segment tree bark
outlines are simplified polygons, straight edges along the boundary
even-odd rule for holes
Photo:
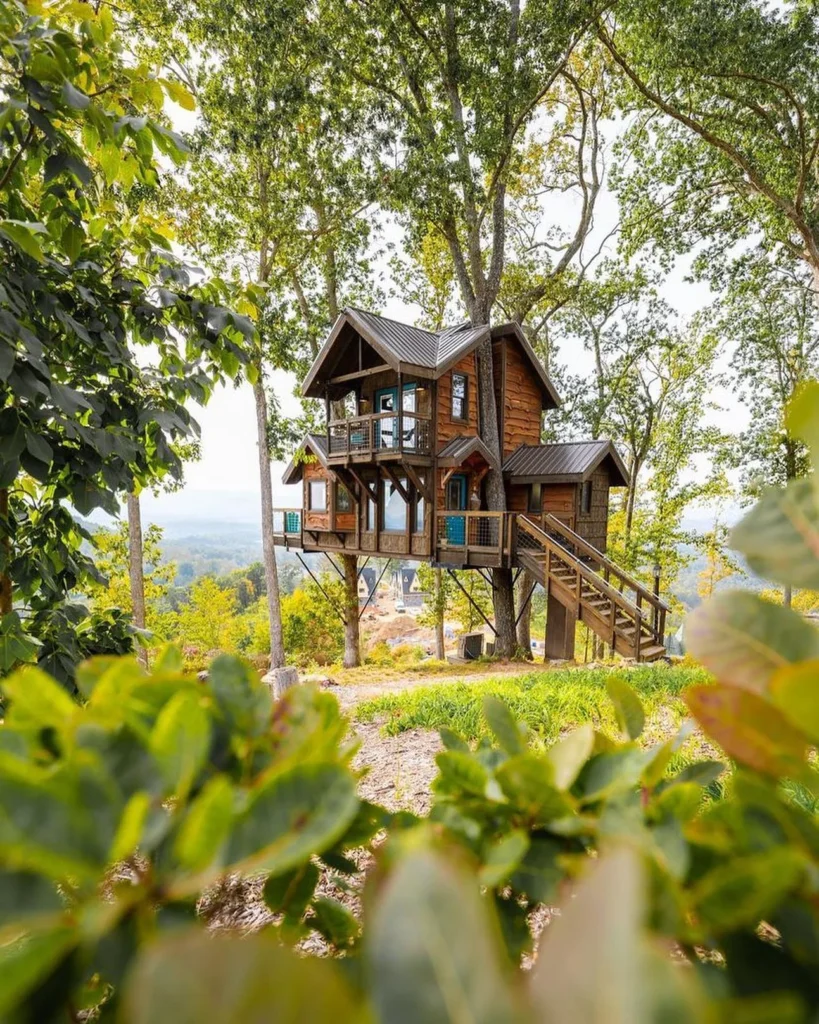
[[[444,630],[445,604],[442,593],[444,584],[443,581],[443,570],[439,568],[434,570],[435,602],[434,600],[435,614],[435,631],[436,659],[440,661],[444,661],[446,656],[445,649],[445,635]]]
[[[791,586],[789,584],[783,588],[783,605],[786,607],[791,607],[792,603],[792,599],[793,595]]]
[[[349,554],[341,554],[341,561],[344,573],[344,600],[343,604],[346,619],[345,628],[345,646],[343,660],[343,667],[348,668],[358,667],[361,663],[360,648],[360,635],[358,585],[358,561],[357,556]]]
[[[283,645],[279,586],[274,539],[272,484],[267,437],[267,404],[262,373],[259,367],[259,377],[253,388],[256,411],[258,448],[261,494],[262,540],[270,632],[270,670],[283,668],[285,664],[285,653]]]
[[[520,614],[520,618],[517,625],[517,645],[527,660],[532,660],[531,635],[531,599]],[[534,583],[536,582],[534,578],[529,572],[524,570],[519,577],[517,601],[520,609]]]
[[[128,544],[129,562],[129,582],[132,610],[132,622],[140,630],[146,629],[146,608],[145,595],[143,541],[140,500],[137,494],[133,493],[127,495]],[[144,667],[148,667],[148,651],[141,643],[135,645],[137,659]]]
[[[0,491],[0,530],[2,530],[2,547],[5,565],[8,565],[11,555],[11,541],[7,523],[9,512],[9,490],[3,487]],[[13,606],[13,589],[11,579],[7,572],[1,572],[0,577],[0,617],[11,613]]]

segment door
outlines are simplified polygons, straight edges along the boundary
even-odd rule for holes
[[[398,415],[393,418],[387,417],[376,421],[376,447],[380,449],[395,449],[399,447],[398,430]],[[398,413],[398,387],[377,390],[375,397],[375,410],[376,414],[391,413]],[[414,450],[417,446],[417,421],[414,414],[403,419],[403,449]],[[403,412],[416,413],[416,384],[410,383],[403,386]]]
[[[465,474],[454,474],[447,482],[445,490],[445,506],[447,510],[467,510],[467,478]],[[466,541],[466,516],[446,516],[446,538],[448,543],[457,546],[464,546]]]

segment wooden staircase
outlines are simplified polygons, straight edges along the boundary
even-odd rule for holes
[[[516,554],[518,563],[532,573],[544,588],[620,655],[643,662],[652,661],[665,656],[664,635],[667,604],[555,517],[547,513],[542,517],[516,515]]]

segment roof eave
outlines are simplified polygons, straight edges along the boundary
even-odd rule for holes
[[[329,468],[329,464],[323,452],[313,443],[308,433],[296,449],[282,476],[282,483],[286,485],[298,483],[302,479],[305,460],[299,457],[300,453],[310,452],[322,466],[325,470]]]
[[[400,362],[395,355],[379,341],[368,327],[357,315],[355,310],[345,308],[335,322],[332,329],[303,382],[301,390],[302,397],[321,398],[322,392],[318,378],[319,372],[331,351],[343,327],[348,324],[354,328],[381,357],[388,364],[397,371],[400,369]]]

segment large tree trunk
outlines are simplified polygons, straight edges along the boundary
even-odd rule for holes
[[[519,613],[520,617],[517,626],[517,646],[523,652],[525,659],[532,660],[531,635],[531,598]],[[527,571],[522,571],[518,581],[518,607],[521,608],[535,581],[534,577]]]
[[[445,606],[443,591],[444,586],[442,569],[438,568],[434,570],[434,582],[435,592],[434,596],[435,618],[435,632],[436,660],[444,661],[446,656],[445,647],[445,634],[444,630]]]
[[[485,444],[497,457],[499,467],[502,461],[502,446],[499,434],[497,410],[495,398],[491,338],[487,338],[478,348],[478,360],[480,419],[480,434]],[[513,572],[508,568],[494,568],[493,573],[493,600],[496,635],[496,653],[499,657],[510,658],[514,655],[516,644]],[[488,509],[492,511],[506,511],[506,501],[504,481],[499,468],[491,468],[486,478],[486,493]]]
[[[127,497],[129,572],[129,583],[132,608],[132,620],[135,626],[143,631],[146,627],[146,611],[144,577],[143,546],[140,499],[138,495],[131,493]],[[142,644],[136,643],[136,657],[144,667],[148,667],[148,651]]]
[[[360,650],[360,635],[358,585],[358,561],[357,556],[349,554],[341,554],[341,561],[344,573],[344,611],[346,620],[345,625],[345,646],[343,660],[343,667],[348,668],[358,667],[361,663]]]
[[[9,512],[9,492],[7,488],[0,488],[0,521],[2,525],[2,546],[4,562],[7,566],[11,556],[11,541],[7,523]],[[13,591],[11,577],[5,571],[0,573],[0,617],[11,613],[13,606]]]
[[[277,670],[285,667],[285,654],[283,645],[279,585],[275,552],[271,474],[267,435],[267,405],[262,374],[260,369],[259,377],[253,388],[256,411],[261,497],[263,559],[265,574],[270,632],[270,670]]]

